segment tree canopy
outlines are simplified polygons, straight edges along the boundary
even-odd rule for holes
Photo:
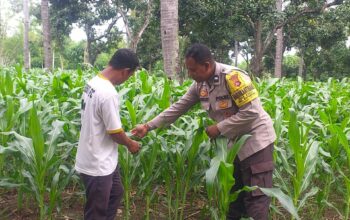
[[[283,9],[279,13],[276,7],[276,0],[194,0],[190,1],[178,0],[178,16],[179,30],[177,39],[179,44],[179,67],[177,71],[181,73],[184,51],[191,43],[200,42],[209,46],[212,50],[216,60],[233,65],[233,58],[238,56],[250,73],[260,77],[267,74],[273,74],[276,48],[276,30],[283,26],[283,52],[294,51],[298,62],[293,62],[294,68],[288,68],[283,64],[283,76],[290,77],[302,74],[303,78],[314,79],[322,79],[329,76],[338,77],[349,76],[349,68],[350,4],[349,0],[335,0],[331,1],[317,0],[305,1],[301,0],[283,1]],[[149,69],[162,67],[163,57],[162,53],[160,0],[114,0],[110,1],[98,0],[81,1],[77,0],[49,0],[50,26],[55,67],[68,68],[75,68],[78,64],[87,63],[95,65],[98,60],[98,66],[120,46],[133,48],[139,56],[143,67]],[[23,51],[23,31],[22,24],[18,26],[18,31],[10,36],[6,31],[6,19],[0,15],[0,57],[1,65],[9,65],[23,62],[23,52],[17,53],[12,52],[18,50]],[[43,50],[39,42],[44,40],[41,36],[44,32],[41,28],[40,4],[30,3],[30,25],[29,44],[31,67],[43,67]],[[69,36],[73,28],[81,28],[85,33],[84,40],[80,42],[73,42]],[[23,8],[20,2],[10,0],[12,14],[22,13]],[[7,50],[19,40],[22,42],[13,51]],[[299,70],[299,72],[289,73],[290,69]]]

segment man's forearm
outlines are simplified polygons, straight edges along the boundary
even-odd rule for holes
[[[124,130],[123,132],[115,133],[116,134],[111,134],[113,140],[119,144],[127,146],[129,146],[132,141],[125,133]]]

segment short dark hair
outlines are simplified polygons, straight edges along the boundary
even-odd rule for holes
[[[136,69],[139,65],[139,61],[137,57],[135,52],[130,49],[124,48],[120,49],[118,49],[114,54],[110,60],[108,64],[114,68],[117,69],[130,68],[131,71],[135,71]]]
[[[203,64],[208,61],[213,62],[214,62],[214,59],[211,53],[209,48],[206,45],[198,43],[195,43],[188,49],[185,56],[186,58],[190,58],[190,57],[194,59],[196,63]]]

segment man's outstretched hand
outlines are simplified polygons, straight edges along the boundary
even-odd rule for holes
[[[141,125],[137,125],[134,129],[131,130],[131,134],[139,138],[143,138],[148,132],[149,130],[149,126],[146,124],[139,124]]]
[[[137,153],[140,149],[140,147],[139,143],[133,140],[131,140],[131,141],[128,145],[127,147],[129,151],[133,154]]]
[[[209,138],[212,139],[213,139],[219,136],[220,134],[220,132],[217,126],[218,125],[210,125],[212,126],[208,126],[206,129],[206,132]]]

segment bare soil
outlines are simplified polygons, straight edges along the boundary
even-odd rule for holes
[[[38,212],[35,208],[35,203],[34,198],[24,198],[24,201],[22,205],[22,209],[18,209],[17,199],[18,199],[16,190],[6,190],[0,189],[0,220],[38,220]],[[83,220],[83,211],[84,197],[82,193],[71,189],[65,191],[62,195],[61,211],[58,214],[57,210],[53,215],[53,219],[62,220]],[[193,198],[186,206],[184,212],[184,219],[189,220],[210,220],[210,216],[206,202],[204,198],[197,198],[189,196],[188,198]],[[158,201],[153,201],[153,205],[151,209],[150,219],[159,220],[166,220],[167,218],[168,209],[165,201],[160,197],[155,198]],[[134,194],[134,201],[131,205],[131,220],[140,220],[144,219],[145,207],[145,203],[143,198],[139,198]],[[340,220],[341,218],[335,210],[327,209],[324,215],[321,219],[328,220]],[[300,214],[302,215],[301,219],[310,220],[316,219],[311,207],[306,211]],[[281,217],[281,215],[275,215],[271,216],[273,220],[286,219],[290,219],[286,211],[282,209],[279,210],[287,215],[285,217]],[[122,219],[125,214],[123,206],[118,209],[117,219]]]

